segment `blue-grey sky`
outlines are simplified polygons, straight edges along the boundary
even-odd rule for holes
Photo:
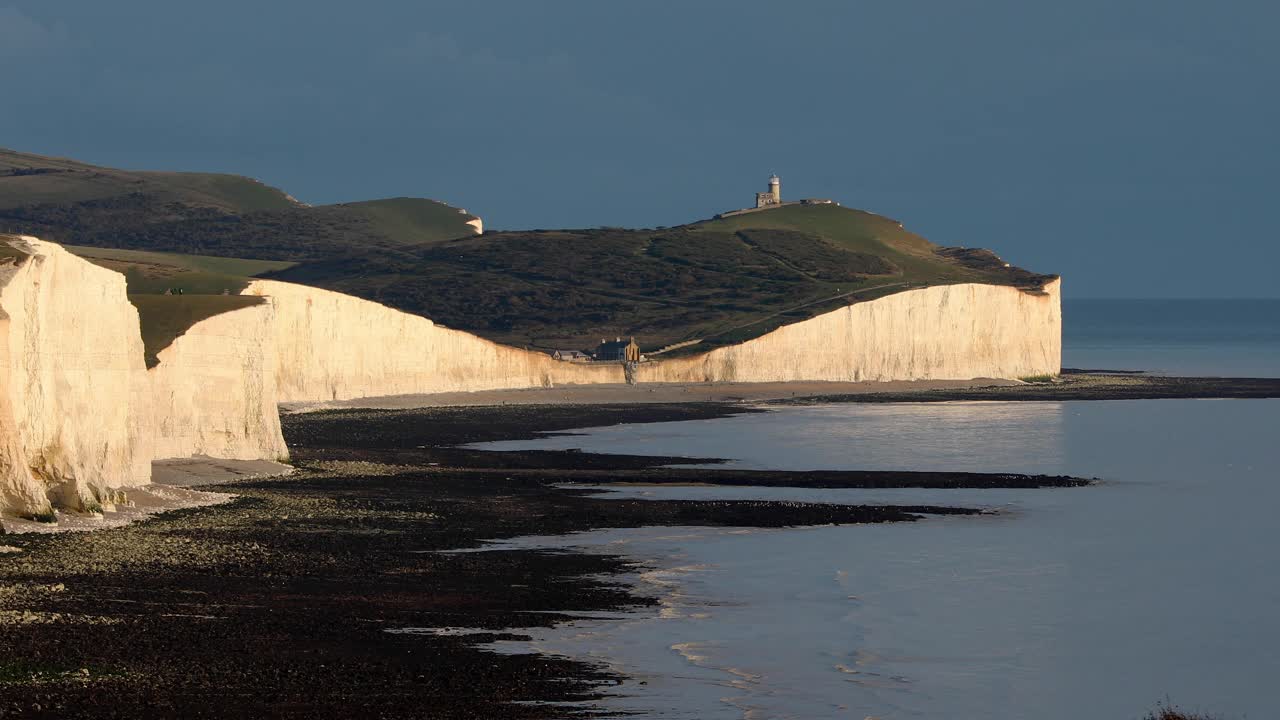
[[[1063,273],[1069,297],[1280,296],[1275,208],[1279,154],[1280,3],[1269,0],[1059,0],[623,1],[431,0],[175,2],[171,0],[0,0],[0,146],[131,168],[225,171],[252,175],[313,203],[405,195],[438,198],[481,214],[490,228],[672,225],[746,204],[772,171],[782,175],[784,196],[821,196],[895,217],[938,243],[988,247],[1033,270]]]

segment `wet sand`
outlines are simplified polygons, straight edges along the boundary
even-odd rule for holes
[[[229,460],[198,456],[199,457],[158,460],[152,463],[152,480],[154,484],[181,487],[227,483],[236,481],[283,475],[293,472],[293,466],[268,460]]]

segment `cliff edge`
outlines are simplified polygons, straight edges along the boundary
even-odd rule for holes
[[[369,301],[327,290],[271,280],[251,280],[239,296],[141,296],[134,299],[147,309],[145,324],[127,295],[125,277],[30,236],[0,237],[0,511],[49,520],[55,506],[82,512],[104,511],[123,499],[120,489],[148,484],[153,459],[199,456],[243,460],[288,458],[276,405],[281,402],[319,402],[372,396],[640,382],[877,381],[1049,375],[1060,372],[1061,342],[1060,280],[1029,286],[956,283],[905,290],[845,306],[776,329],[749,340],[699,353],[639,363],[629,370],[619,363],[576,363],[501,344]],[[144,346],[144,324],[152,329],[152,346]]]
[[[124,277],[81,260],[54,244],[24,236],[5,239],[0,274],[0,426],[5,435],[2,447],[6,508],[30,516],[48,516],[52,502],[64,507],[91,512],[111,505],[114,488],[149,483],[152,437],[133,420],[146,411],[138,405],[145,374],[137,310],[127,301]]]
[[[976,378],[1017,378],[1058,374],[1062,366],[1060,280],[1054,279],[1038,291],[983,284],[957,284],[910,290],[847,306],[804,321],[786,325],[756,339],[693,356],[641,364],[636,372],[640,382],[723,382],[960,380]]]

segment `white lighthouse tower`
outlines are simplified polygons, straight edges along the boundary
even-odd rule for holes
[[[780,179],[776,174],[772,174],[769,179],[768,184],[768,192],[756,193],[756,208],[762,208],[781,204]]]

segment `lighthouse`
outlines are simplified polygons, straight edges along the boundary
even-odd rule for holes
[[[781,204],[780,179],[776,174],[772,174],[769,179],[768,184],[768,192],[756,193],[756,208],[762,208]]]

